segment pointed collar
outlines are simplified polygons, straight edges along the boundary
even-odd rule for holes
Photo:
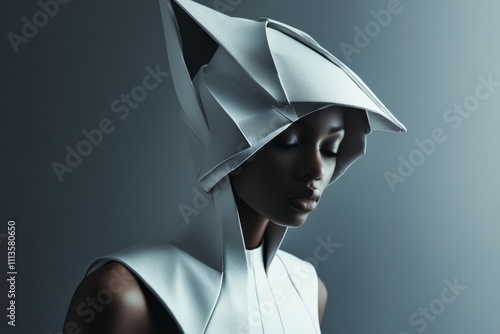
[[[220,272],[228,270],[227,265],[241,266],[242,271],[246,266],[245,246],[236,204],[228,175],[209,193],[199,191],[197,196],[205,196],[196,200],[199,204],[204,202],[205,206],[193,210],[189,224],[183,221],[170,241],[176,246],[208,266]],[[271,264],[276,253],[279,248],[288,228],[270,222],[264,235],[264,262],[266,270]],[[225,261],[226,257],[231,257],[232,261]]]

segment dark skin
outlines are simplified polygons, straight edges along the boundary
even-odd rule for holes
[[[116,262],[110,262],[86,277],[79,285],[70,304],[66,318],[63,333],[68,334],[84,334],[88,333],[103,334],[142,334],[179,333],[175,322],[158,300],[126,267]],[[114,290],[112,301],[107,305],[100,303],[96,298],[102,290],[111,291],[110,285],[116,284],[121,288]],[[127,276],[126,283],[117,284],[115,279],[117,271],[122,276]],[[93,310],[94,318],[88,315],[88,310]],[[94,306],[90,305],[93,298],[95,302]]]
[[[343,108],[334,106],[315,112],[294,123],[260,150],[254,158],[244,164],[237,170],[231,174],[231,182],[235,196],[246,248],[251,249],[258,247],[262,240],[266,229],[269,224],[273,223],[289,227],[299,227],[305,222],[310,212],[305,212],[297,209],[290,205],[289,198],[294,197],[305,189],[315,189],[317,195],[321,195],[330,182],[336,167],[336,156],[344,136]],[[321,322],[325,309],[327,300],[327,291],[323,282],[318,277],[318,315]]]
[[[290,227],[297,227],[304,223],[309,213],[298,210],[287,203],[287,198],[304,188],[313,188],[322,193],[332,176],[336,163],[335,156],[343,136],[343,112],[341,107],[330,107],[305,117],[294,124],[260,150],[252,160],[246,163],[231,175],[231,182],[234,191],[246,248],[251,249],[256,248],[261,242],[267,226],[271,222]],[[69,307],[63,331],[66,334],[139,334],[180,333],[174,319],[147,287],[120,263],[110,262],[86,277],[77,288]],[[320,322],[323,316],[327,298],[326,286],[318,279],[318,311]],[[116,281],[117,273],[123,280]],[[269,184],[276,185],[270,191]]]

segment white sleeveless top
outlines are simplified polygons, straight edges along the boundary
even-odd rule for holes
[[[309,263],[278,249],[287,229],[270,222],[260,247],[246,251],[231,186],[214,195],[204,212],[189,224],[182,227],[183,231],[168,239],[164,238],[147,241],[95,260],[88,268],[86,276],[111,260],[120,262],[147,286],[176,321],[181,332],[188,334],[307,334],[320,333],[318,314],[318,278],[314,267]]]
[[[276,261],[280,261],[275,265],[282,267],[276,269],[280,274],[272,272],[270,281],[265,270],[263,259],[263,248],[262,244],[258,249],[246,250],[249,268],[251,272],[250,279],[251,311],[248,317],[248,324],[252,329],[252,333],[313,333],[317,332],[315,327],[318,321],[317,315],[313,314],[309,315],[305,303],[311,303],[310,308],[317,307],[317,287],[312,280],[316,279],[316,274],[307,264],[298,262],[294,264],[295,268],[285,268],[280,255],[278,255]],[[298,284],[311,284],[310,300],[302,300],[291,281],[293,279]],[[281,255],[291,257],[288,253]]]
[[[212,283],[212,277],[204,272],[205,268],[163,240],[159,239],[137,245],[108,256],[96,259],[89,268],[87,275],[108,262],[115,261],[122,263],[142,281],[160,301],[177,322],[182,333],[191,334],[207,333],[212,334],[309,334],[320,333],[318,314],[318,293],[317,276],[314,268],[311,264],[283,251],[278,250],[272,264],[266,272],[263,259],[263,245],[253,250],[246,250],[248,275],[235,275],[224,273],[220,287]],[[197,313],[210,298],[211,292],[217,292],[217,288],[221,289],[204,330],[189,327],[201,320]],[[178,259],[173,269],[170,260],[174,257]],[[184,304],[187,312],[177,312]]]

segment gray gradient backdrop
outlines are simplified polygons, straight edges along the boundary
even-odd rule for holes
[[[303,258],[312,257],[323,239],[340,244],[316,266],[329,291],[329,301],[323,325],[323,333],[430,334],[492,334],[500,331],[499,155],[500,87],[480,88],[479,92],[490,96],[480,101],[473,97],[482,77],[500,83],[500,6],[496,0],[467,1],[463,0],[401,0],[401,8],[384,27],[374,23],[373,11],[385,9],[391,1],[221,0],[235,5],[231,14],[248,18],[271,17],[305,30],[360,75],[409,130],[406,134],[375,132],[369,136],[367,155],[356,163],[338,182],[328,189],[318,209],[301,229],[290,231],[283,248]],[[40,7],[35,0],[17,1],[9,0],[2,2],[1,18],[1,182],[0,253],[1,265],[0,304],[2,333],[60,333],[70,298],[91,259],[142,240],[169,233],[166,222],[179,219],[178,204],[192,201],[190,156],[178,118],[179,107],[168,77],[122,120],[109,107],[113,101],[142,83],[148,65],[168,72],[158,1],[70,1],[15,53],[6,35],[11,31],[20,35],[23,15],[31,20]],[[83,139],[82,130],[95,129],[103,118],[110,118],[116,128],[60,183],[51,168],[52,161],[64,162],[67,144],[74,148]],[[17,327],[6,326],[5,235],[9,218],[17,221]],[[391,189],[384,175],[387,171],[397,174],[401,159],[411,160],[419,166],[401,171],[405,175]],[[428,142],[436,128],[446,140],[427,147],[427,153],[418,153],[417,140]],[[467,286],[441,297],[447,281]],[[355,40],[356,27],[370,31],[370,41]],[[450,113],[449,108],[465,102],[472,113]],[[342,42],[358,47],[357,53],[347,56],[340,48]],[[212,0],[199,0],[210,7]],[[427,316],[419,314],[430,308]]]

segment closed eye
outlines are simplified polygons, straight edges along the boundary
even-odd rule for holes
[[[325,149],[321,149],[321,153],[325,156],[329,158],[337,158],[339,156],[338,152],[333,152],[335,151]]]
[[[294,141],[295,142],[284,142],[276,141],[275,144],[280,148],[286,150],[288,150],[298,146],[299,145],[298,142]]]

